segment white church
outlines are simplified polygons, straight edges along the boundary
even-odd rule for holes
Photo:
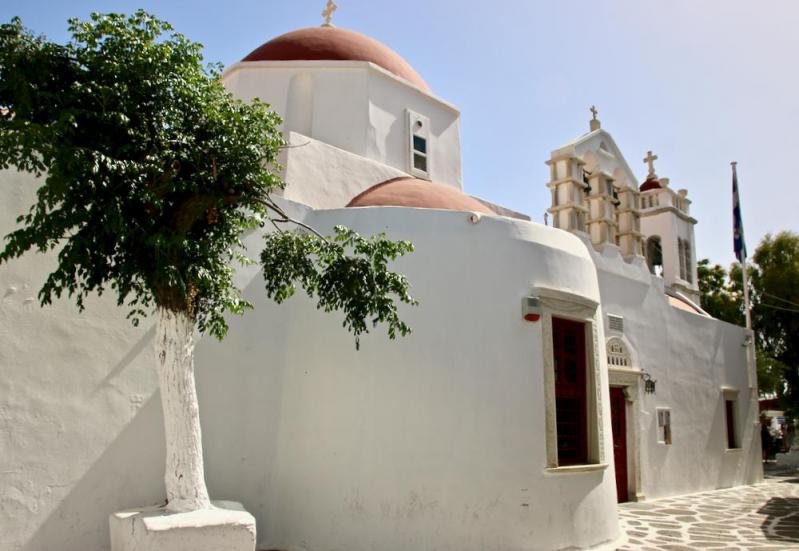
[[[755,365],[747,359],[747,330],[709,317],[699,306],[693,219],[687,192],[655,173],[655,154],[647,153],[648,176],[641,182],[594,111],[586,132],[551,152],[544,181],[551,194],[550,225],[536,223],[512,210],[469,195],[463,188],[458,108],[434,93],[412,67],[386,45],[356,32],[327,25],[290,32],[268,41],[225,70],[222,81],[237,98],[265,100],[284,118],[283,204],[296,217],[325,233],[341,223],[365,235],[379,233],[413,242],[416,249],[393,266],[408,276],[419,305],[401,311],[414,333],[391,342],[380,328],[363,338],[358,352],[338,315],[319,312],[311,301],[298,295],[279,307],[266,299],[258,269],[242,269],[237,280],[257,308],[242,318],[233,318],[227,340],[202,339],[197,348],[197,373],[208,488],[213,498],[240,501],[257,520],[258,549],[289,551],[431,550],[478,551],[613,549],[623,541],[615,504],[761,482]],[[109,512],[163,500],[163,428],[152,348],[153,326],[132,327],[110,297],[95,298],[82,315],[66,300],[42,310],[34,297],[55,259],[32,254],[0,267],[0,545],[12,551],[107,549]],[[7,234],[33,200],[33,176],[7,171],[0,174],[0,233]],[[638,163],[646,146],[631,155]],[[257,248],[259,234],[246,237]]]

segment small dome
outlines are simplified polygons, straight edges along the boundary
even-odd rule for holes
[[[640,186],[639,191],[647,191],[653,189],[661,189],[662,187],[658,180],[655,178],[649,178]]]
[[[334,60],[365,61],[374,63],[425,91],[429,91],[429,87],[414,69],[398,54],[378,41],[354,31],[328,26],[301,29],[281,35],[265,43],[246,56],[242,61],[281,61],[304,60]]]
[[[364,191],[351,200],[347,207],[390,206],[437,209],[471,212],[477,212],[489,215],[497,214],[485,205],[470,196],[451,186],[409,177],[399,177],[376,185]]]

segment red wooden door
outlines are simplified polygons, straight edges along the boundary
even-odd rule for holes
[[[585,348],[585,324],[553,317],[553,354],[555,362],[556,420],[558,459],[558,465],[587,464],[587,402]]]
[[[627,456],[626,437],[626,401],[622,387],[610,387],[611,418],[614,449],[614,460],[616,475],[617,498],[620,503],[629,501],[628,488]]]

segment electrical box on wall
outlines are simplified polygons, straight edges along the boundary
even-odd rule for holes
[[[522,315],[524,320],[532,322],[535,322],[539,320],[541,316],[541,309],[540,298],[532,296],[527,296],[522,299]]]

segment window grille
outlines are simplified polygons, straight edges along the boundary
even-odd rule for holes
[[[630,368],[632,364],[629,352],[621,339],[615,337],[608,340],[606,345],[607,351],[608,366],[611,367]]]

